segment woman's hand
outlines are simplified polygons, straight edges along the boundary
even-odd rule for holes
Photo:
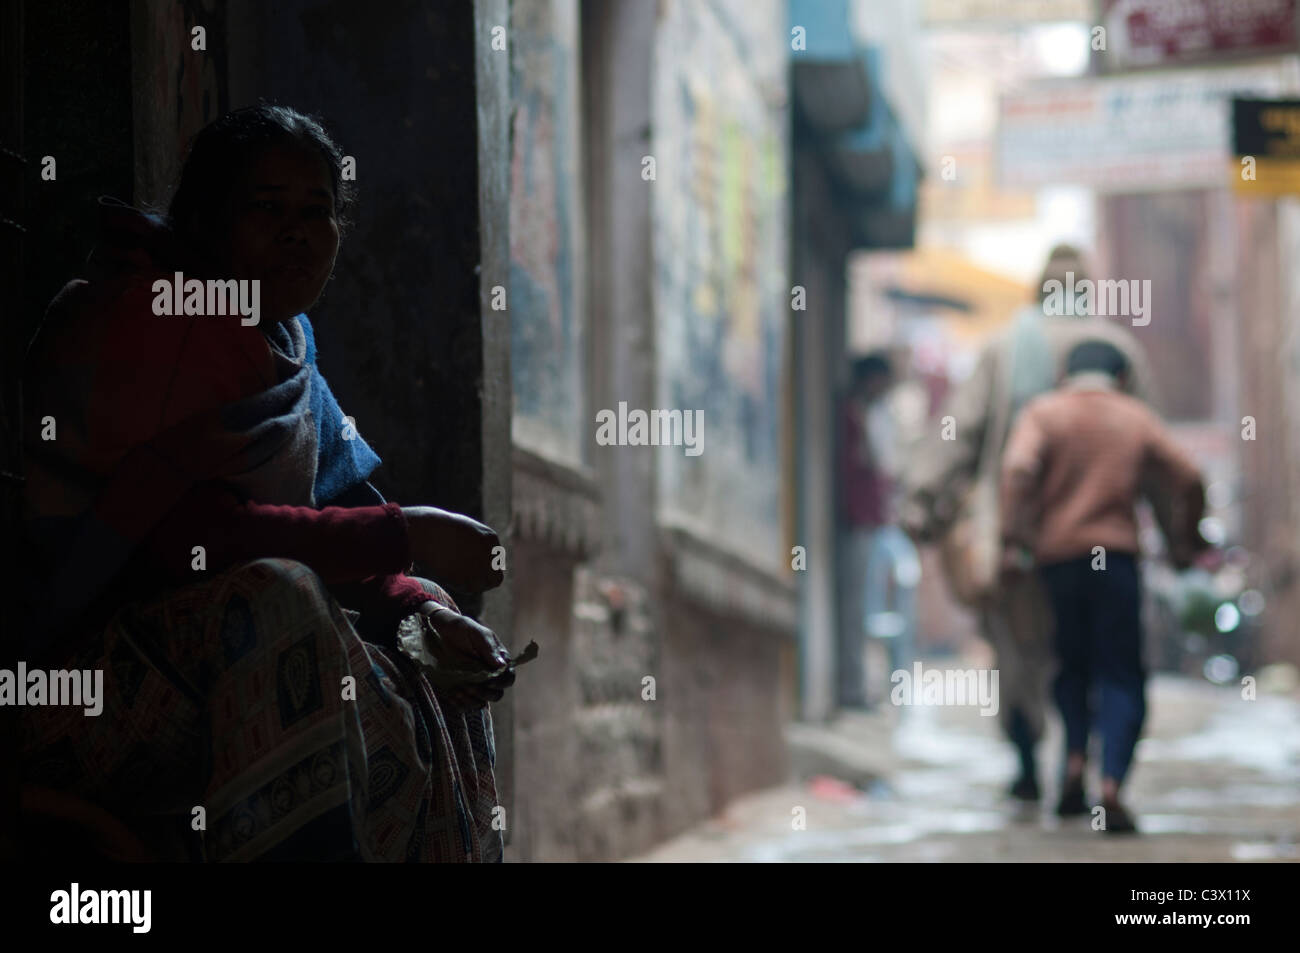
[[[412,556],[436,580],[464,593],[480,592],[500,586],[504,579],[504,572],[492,567],[500,545],[499,537],[491,528],[466,516],[431,507],[402,507],[407,524]]]
[[[467,617],[431,601],[421,605],[419,611],[426,616],[438,635],[439,639],[426,638],[426,645],[441,665],[454,669],[467,669],[480,668],[491,672],[509,664],[510,657],[507,649],[490,629]]]
[[[437,633],[436,637],[425,636],[425,645],[440,665],[450,669],[481,668],[489,672],[501,669],[500,673],[484,681],[460,683],[449,681],[436,687],[440,695],[455,706],[470,709],[481,709],[489,703],[501,700],[505,690],[515,682],[515,673],[507,650],[492,631],[469,618],[430,601],[420,606],[420,612],[426,616]]]
[[[516,676],[514,669],[509,669],[501,675],[481,684],[470,684],[448,688],[442,692],[442,697],[453,705],[473,710],[482,709],[489,703],[499,701],[503,698],[505,689],[514,684]]]

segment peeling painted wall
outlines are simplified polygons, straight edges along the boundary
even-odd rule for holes
[[[785,320],[791,306],[786,254],[787,212],[786,53],[789,49],[784,4],[766,0],[760,4],[668,2],[661,16],[656,44],[653,157],[657,179],[646,184],[653,194],[656,333],[659,407],[704,411],[703,447],[698,457],[663,450],[659,455],[661,503],[666,521],[692,523],[722,545],[775,572],[789,567],[782,553],[779,450]]]
[[[578,33],[576,0],[535,0],[511,4],[511,54],[510,257],[509,312],[501,318],[509,321],[511,329],[514,441],[553,458],[581,464],[585,435],[584,296],[582,264],[584,260],[581,194]]]

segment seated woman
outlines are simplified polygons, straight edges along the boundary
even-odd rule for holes
[[[71,282],[53,301],[29,355],[25,385],[28,529],[36,555],[27,668],[103,671],[103,712],[91,717],[80,707],[25,708],[22,745],[25,783],[85,797],[141,830],[183,831],[185,836],[151,840],[208,860],[316,859],[418,861],[501,860],[492,723],[487,708],[513,682],[513,665],[493,633],[462,614],[438,584],[405,574],[414,563],[457,592],[481,592],[503,581],[492,563],[498,538],[489,528],[463,515],[387,502],[366,480],[381,461],[345,419],[318,369],[308,315],[331,276],[349,198],[339,148],[316,121],[286,107],[258,106],[224,115],[196,136],[165,220],[121,205],[101,204],[103,238],[90,260],[91,279]],[[257,323],[239,313],[175,313],[173,280],[246,280]],[[482,677],[435,690],[423,665],[404,653],[398,625],[423,629],[434,660]],[[183,311],[207,311],[214,299],[182,285]]]

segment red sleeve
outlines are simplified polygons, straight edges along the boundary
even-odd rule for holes
[[[268,557],[290,558],[311,567],[327,584],[351,582],[404,572],[412,563],[405,518],[398,503],[361,507],[311,507],[240,502],[231,491],[211,482],[193,488],[145,541],[146,556],[156,567],[179,583],[196,580],[194,547],[203,546],[206,571],[215,573],[246,561]]]
[[[437,594],[430,593],[418,579],[404,574],[390,574],[371,578],[363,581],[331,585],[331,590],[342,606],[360,613],[360,630],[366,639],[383,644],[391,644],[397,625],[402,618],[415,612],[426,602],[444,602]]]

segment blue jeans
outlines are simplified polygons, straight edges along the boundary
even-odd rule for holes
[[[908,666],[913,658],[916,609],[916,593],[920,578],[919,558],[912,542],[896,525],[852,530],[847,540],[849,565],[846,581],[850,589],[845,601],[844,631],[840,663],[840,704],[860,704],[866,699],[863,684],[863,653],[866,637],[883,639],[888,647],[891,672]]]
[[[863,609],[866,632],[869,636],[887,640],[891,670],[903,669],[910,664],[914,651],[916,596],[921,570],[916,548],[904,532],[896,526],[890,525],[875,530],[870,538]]]
[[[1042,566],[1041,574],[1053,603],[1059,671],[1054,684],[1055,698],[1065,725],[1067,753],[1086,754],[1090,724],[1101,737],[1103,776],[1122,782],[1130,766],[1145,716],[1145,673],[1141,657],[1140,583],[1134,555],[1113,552],[1106,554],[1106,568],[1093,570],[1091,556]]]

